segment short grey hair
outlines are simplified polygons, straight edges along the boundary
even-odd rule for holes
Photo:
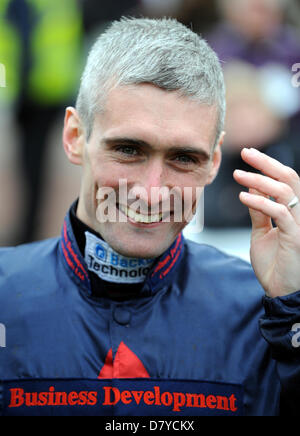
[[[216,54],[203,38],[173,18],[163,18],[159,19],[122,17],[119,21],[115,21],[99,37],[90,51],[82,78],[76,105],[77,110],[86,130],[86,135],[89,140],[93,127],[95,114],[104,110],[106,96],[113,87],[125,85],[135,85],[145,83],[149,83],[168,91],[178,91],[181,95],[190,97],[202,104],[215,105],[218,111],[218,120],[216,128],[216,144],[223,129],[226,109],[225,96],[225,87],[222,67]]]

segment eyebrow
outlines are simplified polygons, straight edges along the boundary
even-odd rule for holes
[[[154,148],[150,144],[142,140],[125,137],[109,137],[104,139],[103,137],[102,142],[108,145],[114,145],[118,143],[135,146],[140,146],[149,149]],[[202,160],[207,161],[211,158],[210,154],[209,154],[203,149],[197,147],[191,146],[171,146],[167,151],[171,153],[184,153],[191,154],[199,156]]]

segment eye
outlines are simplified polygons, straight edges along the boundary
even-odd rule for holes
[[[183,166],[189,166],[196,165],[198,162],[198,160],[194,157],[190,155],[186,154],[181,154],[173,157],[172,161],[176,163],[175,164]]]
[[[175,160],[176,160],[182,163],[195,163],[195,159],[190,156],[186,155],[180,155],[178,156],[177,156]]]
[[[138,155],[138,151],[135,147],[127,145],[119,145],[116,147],[116,151],[125,155],[130,156],[134,156]]]

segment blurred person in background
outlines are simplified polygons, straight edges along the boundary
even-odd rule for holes
[[[222,166],[215,183],[207,188],[207,194],[205,198],[205,226],[210,227],[250,227],[251,221],[246,211],[239,203],[237,187],[230,175],[233,168],[249,169],[240,158],[240,146],[257,148],[300,172],[300,156],[298,140],[300,131],[299,124],[300,96],[299,90],[291,86],[293,64],[300,61],[300,38],[295,28],[287,24],[285,19],[288,8],[294,4],[288,0],[221,0],[217,2],[222,19],[206,37],[223,62],[227,89],[227,101],[228,107],[226,125],[226,135]]]
[[[14,243],[29,242],[35,239],[39,223],[39,215],[41,203],[41,198],[44,188],[45,162],[49,133],[60,112],[66,105],[73,103],[80,75],[82,40],[82,16],[77,0],[0,0],[0,58],[6,69],[7,86],[0,93],[0,105],[3,111],[11,111],[14,122],[18,130],[18,135],[20,139],[18,157],[18,164],[21,174],[21,181],[23,185],[24,211],[20,218],[20,233]]]
[[[208,41],[217,53],[222,61],[227,64],[234,60],[241,60],[254,65],[259,68],[268,65],[269,69],[273,68],[273,75],[278,77],[275,92],[280,93],[281,85],[285,88],[291,86],[292,66],[300,60],[300,35],[297,26],[300,19],[300,12],[299,5],[292,0],[218,0],[217,4],[219,9],[220,21],[207,36]],[[300,117],[299,110],[295,111],[287,107],[290,111],[289,115],[290,121],[290,140],[295,146],[300,132],[299,121]],[[285,67],[285,77],[282,72]]]
[[[227,103],[226,134],[223,149],[222,165],[214,183],[206,188],[205,203],[205,227],[212,227],[228,228],[237,227],[251,227],[251,220],[249,214],[240,202],[238,197],[240,190],[231,175],[236,168],[246,171],[250,170],[249,166],[241,159],[240,153],[242,147],[257,148],[286,165],[294,168],[300,173],[300,159],[299,148],[292,147],[289,141],[289,112],[285,109],[289,105],[295,108],[299,107],[298,92],[289,85],[278,94],[272,91],[277,82],[277,77],[273,75],[273,69],[258,69],[249,63],[238,61],[228,63],[224,68],[224,73],[227,92]]]
[[[285,65],[290,70],[292,65],[299,60],[300,46],[299,35],[294,27],[286,23],[286,16],[288,8],[293,4],[293,0],[218,0],[217,4],[220,12],[220,21],[208,36],[209,42],[220,56],[222,61],[227,62],[233,59],[240,59],[258,66],[264,65],[270,62]]]

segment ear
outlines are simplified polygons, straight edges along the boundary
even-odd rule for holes
[[[220,136],[219,140],[213,152],[212,160],[212,164],[209,175],[207,184],[211,184],[213,182],[217,175],[221,164],[222,158],[222,153],[221,148],[223,144],[225,136],[226,133],[223,131]]]
[[[76,109],[72,107],[66,108],[64,123],[63,136],[63,144],[65,152],[70,162],[76,165],[82,165],[83,152],[85,141],[84,130],[83,126]]]

